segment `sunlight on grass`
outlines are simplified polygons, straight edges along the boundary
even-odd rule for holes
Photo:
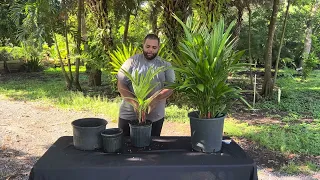
[[[46,69],[47,74],[48,73],[53,72],[57,72],[61,73],[61,67],[57,67],[55,68],[50,68]],[[80,66],[79,68],[79,72],[85,72],[86,70],[85,66]],[[72,72],[75,72],[75,68],[76,68],[74,65],[72,66],[71,67]],[[65,70],[68,71],[68,67],[66,66],[65,65]]]
[[[111,120],[111,121],[115,121],[118,119],[118,115],[120,103],[120,99],[116,99],[112,101],[98,96],[99,97],[85,97],[80,93],[73,93],[69,96],[65,97],[60,97],[57,103],[58,106],[63,108],[70,109],[85,111],[90,111],[97,114],[103,114],[108,116]]]
[[[288,124],[284,126],[278,125],[266,125],[254,126],[243,123],[235,122],[235,120],[228,119],[225,123],[225,131],[228,135],[240,137],[245,137],[253,140],[270,149],[279,151],[283,152],[298,153],[312,155],[320,155],[320,144],[315,142],[320,142],[320,127],[316,124],[305,124],[307,123],[299,124]]]
[[[224,131],[227,135],[241,137],[247,137],[253,134],[255,134],[260,131],[261,131],[261,128],[256,126],[249,126],[248,123],[241,123],[238,121],[234,119],[230,118],[226,118],[226,119],[224,123]]]
[[[166,115],[166,119],[170,120],[170,121],[186,123],[189,122],[188,113],[191,109],[190,109],[186,107],[180,108],[174,105],[172,105],[165,108],[167,109],[165,111]]]
[[[271,110],[276,110],[284,112],[296,114],[303,119],[304,115],[308,115],[309,118],[310,114],[313,118],[320,118],[320,101],[315,99],[320,99],[320,71],[316,69],[312,74],[310,78],[306,82],[301,82],[301,78],[292,78],[288,77],[284,78],[279,78],[277,82],[278,86],[280,87],[282,92],[281,96],[281,100],[280,104],[276,103],[277,101],[275,97],[272,101],[262,101],[257,103],[257,107],[261,109]]]
[[[302,164],[294,162],[290,162],[286,165],[284,165],[280,168],[280,172],[285,173],[291,175],[300,174],[298,173],[309,174],[320,171],[319,170],[319,167],[314,163],[309,161],[305,163],[307,164]]]

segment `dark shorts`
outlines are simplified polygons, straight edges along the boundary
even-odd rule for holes
[[[160,136],[164,120],[164,118],[161,119],[152,123],[152,129],[151,136]],[[131,121],[119,118],[118,125],[119,128],[122,128],[124,136],[130,136],[130,131],[129,122]]]

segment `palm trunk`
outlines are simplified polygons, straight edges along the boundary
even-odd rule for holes
[[[158,27],[157,23],[158,19],[158,15],[159,11],[158,10],[158,6],[160,6],[160,1],[157,1],[156,4],[155,3],[152,7],[152,10],[150,16],[150,22],[152,27],[152,31],[154,34],[158,34]]]
[[[77,53],[79,57],[81,53],[80,47],[81,43],[81,16],[83,9],[84,3],[83,5],[83,0],[78,0],[78,11],[77,18],[78,22],[77,39]],[[79,72],[80,62],[80,58],[76,58],[76,65],[75,80],[74,82],[77,90],[82,91],[79,81]]]
[[[243,9],[244,9],[242,5],[242,4],[238,6],[236,6],[238,11],[238,14],[236,26],[233,34],[235,41],[238,42],[239,40],[241,29],[243,18],[242,20],[243,13]],[[237,42],[236,45],[237,47]]]
[[[179,53],[177,52],[177,48],[180,36],[182,35],[183,30],[181,26],[179,26],[178,22],[172,17],[172,13],[173,13],[177,14],[182,21],[185,22],[188,16],[188,9],[190,8],[191,2],[190,0],[180,1],[182,0],[162,0],[164,11],[163,16],[164,28],[164,32],[169,41],[169,48],[171,48],[175,53]]]
[[[66,71],[65,72],[65,67],[63,62],[62,59],[60,51],[58,46],[56,37],[55,33],[53,33],[55,44],[58,55],[59,60],[61,67],[61,69],[65,79],[66,87],[69,90],[71,90],[72,85],[68,75]]]
[[[275,85],[276,81],[278,72],[278,63],[279,65],[281,51],[284,38],[285,32],[287,21],[290,4],[290,0],[288,0],[287,5],[285,16],[285,18],[283,23],[283,27],[281,37],[280,44],[277,57],[275,68],[274,83]]]
[[[270,21],[269,29],[268,34],[268,39],[266,45],[266,49],[264,57],[265,63],[265,69],[264,80],[262,90],[262,95],[266,98],[271,98],[273,93],[273,88],[274,84],[273,84],[271,72],[272,56],[272,48],[274,35],[275,31],[277,14],[278,12],[279,0],[274,0],[273,3],[273,8],[272,15]]]
[[[130,21],[130,14],[132,13],[128,12],[127,11],[126,18],[125,27],[123,37],[123,43],[126,43],[127,42],[128,32]]]

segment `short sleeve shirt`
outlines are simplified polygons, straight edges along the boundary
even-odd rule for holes
[[[168,67],[172,65],[170,63],[163,60],[158,56],[151,60],[146,59],[143,54],[137,54],[125,61],[121,68],[132,74],[138,69],[139,74],[146,74],[147,70],[151,66],[155,68],[162,67]],[[155,88],[148,96],[149,97],[154,93],[159,90],[163,89],[165,86],[165,82],[175,82],[175,75],[173,69],[169,69],[160,73],[152,80],[160,83]],[[150,113],[146,115],[146,119],[153,122],[157,121],[161,119],[165,116],[165,108],[166,100],[164,99],[160,101]],[[122,100],[120,107],[120,111],[119,115],[121,119],[130,120],[138,120],[137,115],[134,111],[133,107],[126,101]],[[131,81],[123,74],[120,69],[117,75],[118,80],[128,87],[130,92],[134,92]]]

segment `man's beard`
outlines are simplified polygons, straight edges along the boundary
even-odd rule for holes
[[[152,56],[148,56],[148,53],[144,51],[143,52],[144,56],[147,60],[151,60],[155,58],[156,57],[158,53],[152,53]]]

